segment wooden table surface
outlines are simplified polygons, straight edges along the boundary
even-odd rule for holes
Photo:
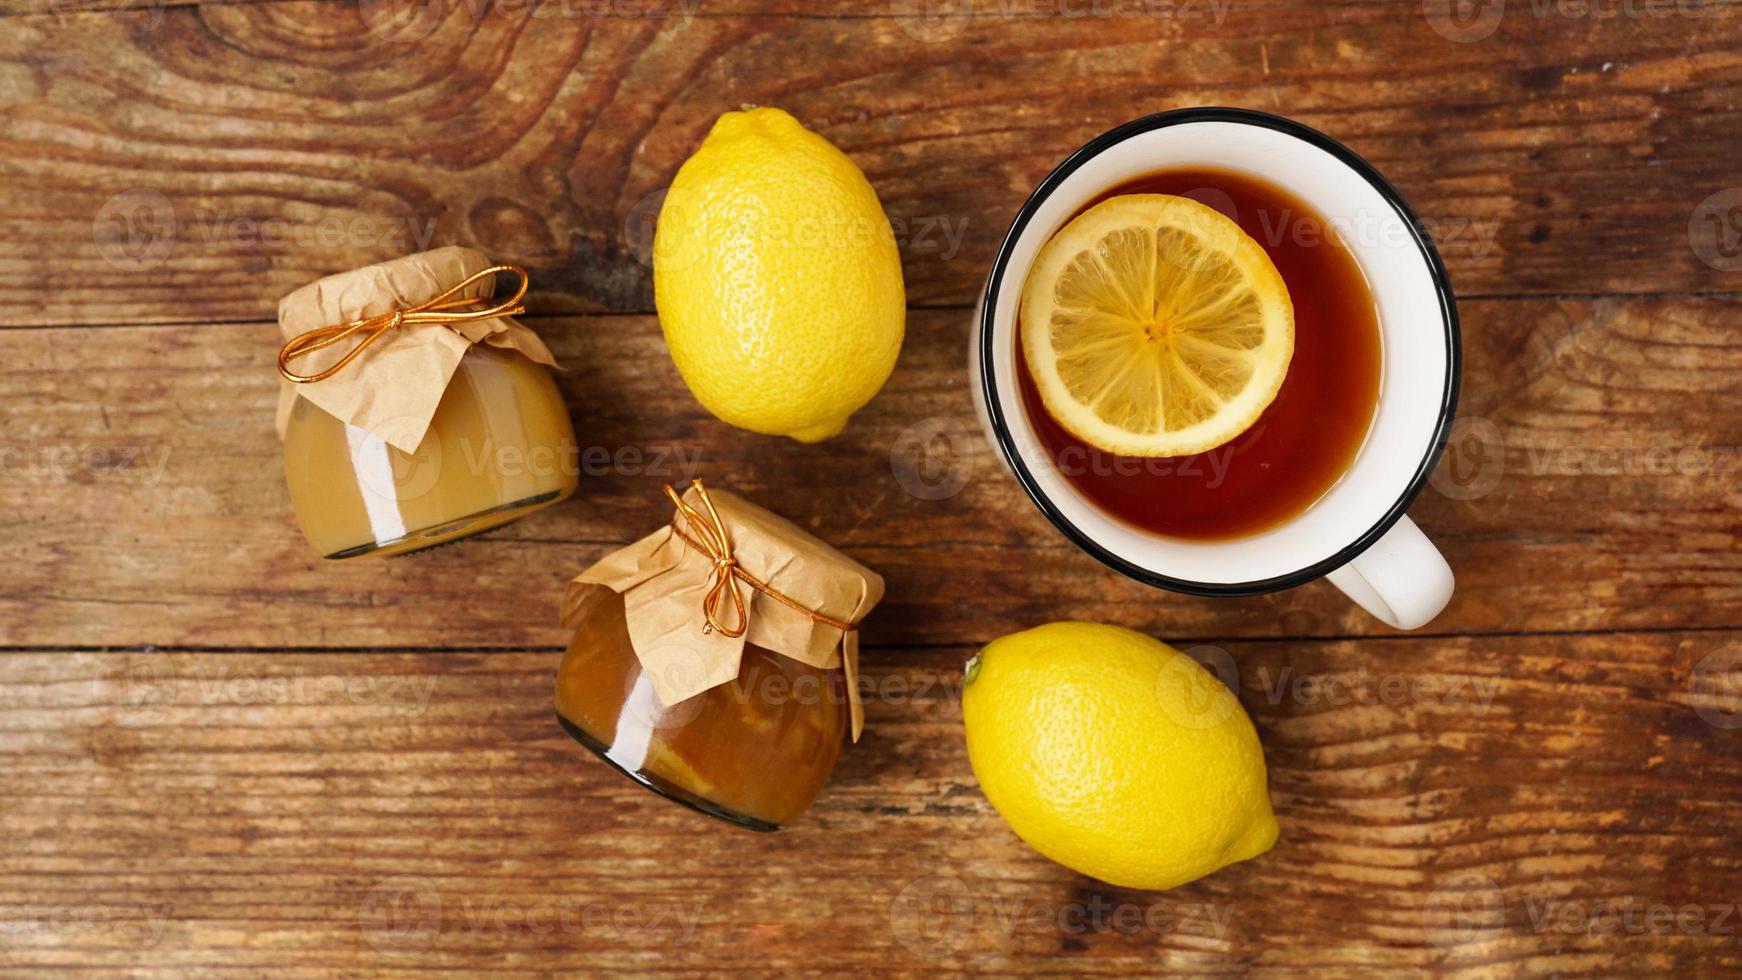
[[[27,978],[72,969],[180,978],[560,971],[1282,975],[1647,976],[1742,973],[1742,344],[1736,302],[1742,282],[1742,9],[1716,0],[1339,0],[547,0],[460,0],[432,9],[389,3],[0,0],[0,917],[0,972]],[[998,241],[1025,195],[1066,153],[1110,126],[1163,108],[1234,104],[1283,113],[1338,137],[1390,175],[1437,236],[1459,295],[1467,370],[1451,450],[1411,512],[1457,570],[1457,597],[1425,631],[1391,632],[1322,583],[1263,598],[1209,601],[1153,591],[1105,570],[1064,541],[1026,500],[976,430],[965,363],[970,308]],[[557,728],[550,705],[562,582],[665,516],[659,484],[694,472],[776,507],[887,576],[889,597],[865,629],[868,729],[807,818],[776,836],[743,833],[653,799],[588,756]],[[569,367],[560,383],[592,461],[576,499],[486,538],[403,561],[323,564],[309,554],[290,515],[272,423],[277,298],[324,273],[454,242],[533,269],[533,323]],[[894,377],[840,437],[817,447],[749,435],[709,418],[680,385],[653,317],[645,238],[662,189],[720,112],[743,102],[783,106],[853,156],[878,190],[900,236],[912,313]],[[957,696],[964,658],[999,633],[1070,617],[1142,629],[1222,663],[1260,730],[1283,836],[1269,855],[1165,894],[1122,891],[1053,866],[1017,841],[980,794],[963,751]]]

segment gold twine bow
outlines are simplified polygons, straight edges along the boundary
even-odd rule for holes
[[[729,535],[701,480],[692,480],[691,484],[707,512],[705,516],[682,499],[673,486],[667,483],[663,489],[697,537],[691,537],[674,521],[671,527],[678,537],[708,556],[715,564],[708,591],[703,598],[704,634],[715,632],[736,639],[746,634],[749,624],[747,607],[739,587],[740,581],[816,621],[847,632],[857,629],[857,623],[839,620],[810,609],[745,570],[734,555]],[[728,628],[719,618],[720,604],[729,596],[736,612],[736,627]]]
[[[526,310],[519,304],[530,286],[526,270],[516,265],[501,263],[477,272],[425,302],[392,312],[308,331],[292,339],[281,349],[278,360],[278,372],[288,381],[298,384],[317,382],[332,376],[345,367],[384,334],[403,325],[422,324],[445,324],[521,314]],[[487,301],[482,297],[450,298],[478,280],[499,272],[510,272],[520,277],[519,287],[509,299],[483,309],[459,311],[463,307]],[[331,367],[314,375],[299,375],[289,369],[289,363],[298,358],[335,345],[362,331],[369,331],[362,340]]]

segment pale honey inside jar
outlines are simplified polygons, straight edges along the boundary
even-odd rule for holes
[[[297,400],[284,435],[284,460],[291,499],[305,537],[320,554],[333,560],[364,555],[393,556],[441,544],[498,527],[570,496],[577,487],[578,470],[573,428],[561,395],[547,369],[516,352],[479,343],[465,353],[416,452],[407,454],[368,432],[340,421],[302,397]]]

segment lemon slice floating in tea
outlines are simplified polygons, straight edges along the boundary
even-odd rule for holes
[[[1261,246],[1228,217],[1191,199],[1159,193],[1110,197],[1073,219],[1042,248],[1027,278],[1020,315],[1023,352],[1046,410],[1071,434],[1097,449],[1129,456],[1160,457],[1205,452],[1233,439],[1253,424],[1279,391],[1294,349],[1293,309],[1284,281]]]

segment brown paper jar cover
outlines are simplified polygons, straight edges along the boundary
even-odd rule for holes
[[[705,630],[704,604],[720,573],[713,556],[699,546],[705,536],[679,510],[671,523],[601,560],[570,582],[562,620],[576,631],[558,676],[557,711],[570,733],[632,778],[682,803],[757,829],[774,829],[803,812],[826,780],[848,730],[856,741],[864,726],[858,688],[858,626],[885,591],[881,577],[785,519],[725,490],[707,490],[739,567],[802,608],[856,628],[844,630],[740,581],[747,621],[742,636]],[[732,629],[739,623],[732,602],[722,598],[717,615]],[[682,497],[703,516],[711,513],[694,485]]]
[[[578,477],[572,424],[549,369],[557,363],[535,332],[508,316],[452,323],[408,325],[389,330],[351,362],[327,379],[298,385],[282,379],[277,419],[292,502],[305,537],[327,558],[401,554],[498,527],[572,494]],[[279,324],[286,341],[312,329],[410,309],[493,264],[475,248],[447,247],[326,277],[296,290],[280,301]],[[314,375],[336,363],[353,345],[348,341],[298,359],[298,373]],[[463,296],[489,300],[493,276],[468,285]]]

